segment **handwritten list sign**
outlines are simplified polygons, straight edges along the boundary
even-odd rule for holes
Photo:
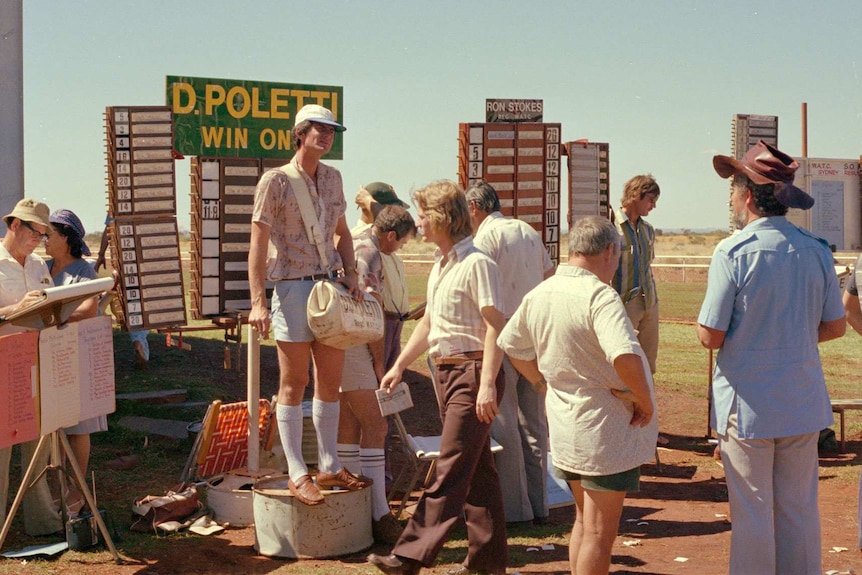
[[[78,322],[79,362],[80,400],[80,421],[115,412],[115,389],[113,343],[110,316],[100,316]]]
[[[39,340],[41,434],[46,435],[61,428],[77,424],[80,420],[80,389],[78,323],[72,323],[61,327],[52,327],[41,330]]]
[[[81,421],[113,412],[115,408],[115,388],[112,338],[110,316],[100,316],[68,324],[59,328],[53,327],[42,330],[39,337],[41,434],[48,434],[58,429],[75,425]]]
[[[0,337],[0,407],[0,411],[3,415],[0,419],[0,449],[9,446],[37,439],[40,434],[36,403],[37,395],[38,332],[24,332]]]

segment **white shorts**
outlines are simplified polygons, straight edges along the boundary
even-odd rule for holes
[[[379,386],[377,378],[374,372],[371,355],[368,345],[360,345],[345,350],[344,365],[341,384],[341,391],[346,392],[364,389],[371,390],[376,390]]]
[[[285,280],[276,282],[273,292],[271,308],[272,312],[271,327],[276,341],[293,342],[309,342],[314,341],[314,336],[308,324],[307,315],[307,304],[309,296],[315,281],[311,280]]]

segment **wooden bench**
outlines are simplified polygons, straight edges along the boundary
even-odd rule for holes
[[[839,414],[840,430],[840,449],[842,453],[845,452],[845,411],[850,410],[862,410],[862,399],[831,399],[831,407],[833,412]]]

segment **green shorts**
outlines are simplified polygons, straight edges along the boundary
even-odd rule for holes
[[[584,475],[567,471],[554,466],[553,471],[554,477],[568,481],[580,481],[583,488],[588,490],[599,491],[623,491],[627,492],[639,490],[640,466],[634,468],[629,470],[609,475],[591,476]]]

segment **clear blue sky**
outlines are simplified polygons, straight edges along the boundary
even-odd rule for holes
[[[581,138],[610,143],[611,197],[617,204],[624,181],[636,173],[652,172],[663,189],[660,203],[649,219],[659,228],[727,228],[727,185],[710,167],[713,154],[730,152],[732,115],[738,113],[779,115],[779,147],[792,155],[801,154],[801,102],[808,102],[810,157],[858,158],[862,150],[862,92],[858,46],[862,21],[858,1],[627,1],[623,2],[442,0],[434,2],[363,0],[223,2],[219,1],[26,0],[24,14],[25,195],[77,211],[89,232],[101,229],[105,211],[105,155],[103,114],[106,106],[165,104],[165,75],[175,75],[344,86],[345,160],[333,162],[342,172],[349,201],[360,184],[379,179],[392,183],[402,197],[433,179],[456,178],[458,122],[483,122],[485,98],[543,98],[546,122],[561,122],[564,142]],[[179,228],[189,229],[189,164],[176,164]],[[351,207],[347,220],[352,224],[358,215]]]

